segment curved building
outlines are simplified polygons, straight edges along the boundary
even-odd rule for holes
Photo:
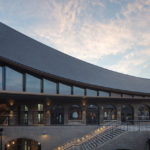
[[[0,24],[0,125],[5,126],[4,129],[6,135],[3,144],[6,150],[9,150],[14,143],[24,143],[11,149],[18,150],[27,150],[28,145],[31,150],[48,150],[45,148],[41,149],[43,143],[49,144],[39,137],[39,134],[43,136],[45,135],[49,136],[51,133],[51,140],[53,141],[54,134],[59,130],[63,129],[65,132],[69,128],[79,126],[94,125],[102,124],[104,120],[116,120],[124,122],[131,120],[149,120],[150,106],[149,99],[150,101],[150,79],[140,78],[119,73],[102,68],[88,63],[65,54],[56,50],[28,37],[17,31],[1,23]],[[71,129],[75,132],[76,129]],[[59,126],[58,130],[55,129]],[[55,147],[58,144],[54,144]]]

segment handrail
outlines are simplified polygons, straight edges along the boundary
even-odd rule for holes
[[[61,146],[59,146],[53,150],[68,150],[72,148],[72,147],[76,147],[79,146],[85,142],[86,142],[92,139],[100,134],[106,133],[104,132],[107,131],[110,129],[111,129],[115,128],[118,124],[118,122],[114,121],[110,122],[110,121],[108,122],[103,124],[102,127],[100,127],[89,134],[86,135],[81,137],[82,138],[78,138],[71,141],[66,142],[66,143]]]

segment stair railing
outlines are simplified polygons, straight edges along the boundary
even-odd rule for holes
[[[53,150],[70,150],[76,148],[76,149],[80,149],[80,146],[85,142],[89,141],[100,134],[104,134],[105,132],[109,130],[113,130],[115,128],[120,125],[117,121],[106,121],[103,125],[89,134],[87,134],[84,136],[83,136],[80,138],[75,139],[71,141],[66,142],[66,143],[61,146],[59,146]]]

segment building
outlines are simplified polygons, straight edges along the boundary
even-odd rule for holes
[[[59,132],[66,132],[66,135],[71,134],[71,130],[77,131],[76,126],[78,126],[87,132],[91,130],[85,125],[97,125],[102,124],[104,120],[117,120],[123,122],[130,120],[149,120],[150,94],[150,80],[131,76],[111,71],[85,62],[60,52],[28,37],[1,23],[0,24],[0,125],[3,130],[3,149],[10,150],[47,150],[44,145],[48,146],[49,142],[46,138],[44,142],[43,136],[50,136],[49,140],[53,141],[53,135],[62,133]],[[57,145],[61,144],[66,140],[64,134],[60,137],[64,137],[64,141],[56,144],[56,138],[59,142],[59,137],[56,137],[54,144]],[[39,137],[40,134],[43,137]]]

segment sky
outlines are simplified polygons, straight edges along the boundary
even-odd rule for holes
[[[29,36],[47,45],[67,54],[85,61],[108,69],[127,74],[150,79],[150,0],[0,0],[0,21]]]

